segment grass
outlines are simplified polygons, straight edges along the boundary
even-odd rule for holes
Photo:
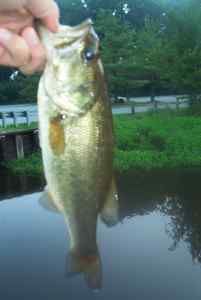
[[[151,113],[133,116],[131,115],[122,115],[114,117],[114,123],[116,143],[114,161],[114,166],[117,171],[122,172],[133,170],[142,170],[146,171],[164,169],[194,168],[201,167],[201,117],[190,116],[182,114],[177,114],[173,112],[161,112],[159,113]],[[36,153],[28,158],[21,160],[7,162],[7,166],[13,170],[19,173],[25,172],[31,174],[38,174],[42,172],[42,162],[40,153]]]
[[[15,125],[9,125],[5,128],[1,126],[0,127],[0,133],[2,132],[6,133],[4,132],[10,132],[26,129],[32,129],[37,128],[38,125],[37,122],[33,122],[29,125],[24,124],[20,124],[16,127]]]
[[[116,169],[120,171],[127,171],[130,169],[142,169],[146,170],[168,168],[180,168],[201,167],[201,118],[197,117],[180,115],[173,113],[162,112],[158,114],[149,114],[136,118],[128,116],[119,116],[114,118],[116,141],[116,147],[114,164]]]

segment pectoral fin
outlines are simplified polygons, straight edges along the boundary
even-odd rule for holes
[[[60,213],[60,212],[54,203],[54,202],[50,193],[49,192],[47,186],[42,193],[41,197],[39,199],[39,203],[44,209],[49,211],[52,212],[56,213]]]
[[[113,226],[118,223],[119,219],[119,206],[118,195],[115,178],[113,178],[111,184],[107,198],[105,203],[100,214],[101,215],[101,219],[108,227]]]
[[[49,128],[49,142],[52,150],[54,154],[58,156],[64,153],[65,147],[65,139],[63,125],[62,127],[60,116],[57,116],[50,121]]]

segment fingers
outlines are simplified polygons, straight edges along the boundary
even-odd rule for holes
[[[3,19],[4,14],[1,11],[0,28],[0,65],[5,65],[19,68],[24,73],[31,74],[38,70],[43,68],[46,60],[46,55],[45,51],[33,26],[33,22],[34,18],[40,18],[46,27],[53,32],[57,32],[59,25],[59,10],[55,1],[51,0],[10,0],[9,3],[12,2],[12,6],[6,6],[6,0],[5,3],[5,9],[9,9]],[[0,5],[0,12],[2,8]],[[15,9],[18,7],[17,12]]]
[[[33,24],[34,18],[27,10],[23,9],[16,11],[15,10],[11,11],[1,12],[0,10],[0,27],[5,28],[11,31],[16,33],[20,33],[23,28],[34,25]]]
[[[40,18],[47,27],[47,28],[53,32],[57,32],[59,25],[59,10],[57,5],[55,1],[51,0],[27,0],[27,7],[30,11],[36,18]]]
[[[21,37],[5,29],[0,29],[0,65],[5,65],[19,68],[23,73],[29,75],[35,72],[43,69],[46,61],[46,54],[44,49],[35,31],[32,27],[28,27],[23,31]]]
[[[26,42],[23,38],[12,32],[6,29],[0,28],[0,65],[4,65],[16,67],[20,67],[26,63],[30,60],[30,51],[28,46]]]
[[[26,28],[22,33],[22,36],[25,40],[31,51],[31,58],[29,62],[20,67],[20,70],[25,74],[30,75],[37,71],[39,71],[43,69],[45,65],[46,59],[46,55],[45,50],[40,42],[40,41],[35,31],[32,27],[28,27],[30,28]]]
[[[2,56],[4,52],[4,48],[0,45],[0,58]]]
[[[20,9],[25,5],[26,1],[27,0],[10,0],[8,1],[0,1],[0,9],[1,11],[16,10]]]

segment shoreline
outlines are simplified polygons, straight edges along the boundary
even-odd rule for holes
[[[166,169],[172,170],[181,169],[197,169],[201,168],[201,117],[178,114],[173,112],[152,113],[136,117],[123,115],[114,117],[115,141],[114,168],[116,172],[125,173],[133,170],[143,172]],[[2,164],[16,173],[24,173],[33,175],[42,174],[42,159],[40,153],[35,153],[30,156],[23,159],[5,162]]]

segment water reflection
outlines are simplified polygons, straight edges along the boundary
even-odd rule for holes
[[[140,174],[136,174],[123,178],[119,178],[119,183],[120,199],[122,200],[120,203],[120,211],[121,221],[125,218],[148,214],[155,211],[158,211],[171,218],[171,222],[167,225],[166,230],[167,234],[172,238],[173,242],[169,249],[174,251],[181,241],[186,242],[194,262],[201,262],[201,188],[200,184],[201,180],[201,171],[199,170],[188,171],[166,172],[147,173],[140,176]]]
[[[41,190],[43,190],[44,184],[44,180],[43,176],[38,176],[32,177],[25,174],[20,176],[12,173],[7,170],[7,169],[0,166],[0,200],[4,200],[7,199],[26,194],[28,194]]]
[[[69,247],[69,237],[62,215],[43,208],[39,205],[40,193],[20,197],[0,203],[1,246],[0,255],[0,276],[5,279],[0,284],[0,295],[4,300],[11,299],[41,299],[55,300],[92,298],[109,299],[135,299],[146,300],[150,299],[193,300],[200,300],[201,292],[200,280],[201,272],[200,264],[201,246],[201,190],[200,186],[201,172],[197,171],[172,173],[162,172],[153,174],[132,174],[118,177],[118,182],[120,198],[119,209],[119,221],[116,226],[109,228],[99,222],[98,227],[98,243],[103,265],[103,290],[97,294],[91,294],[84,284],[81,276],[66,279],[66,258]],[[5,195],[5,188],[1,188],[0,196]],[[29,182],[30,192],[32,186]],[[43,182],[38,186],[42,187]]]
[[[92,222],[90,218],[93,218],[88,213],[85,207],[85,215],[83,215],[83,208],[80,209],[75,218],[71,206],[67,206],[63,203],[58,201],[54,201],[46,188],[39,199],[39,205],[48,211],[59,213],[63,215],[67,229],[69,233],[69,240],[70,248],[68,252],[66,267],[66,276],[69,277],[73,276],[77,274],[81,274],[85,277],[85,281],[89,288],[99,290],[102,286],[102,266],[96,239],[96,232],[97,222]]]
[[[182,175],[182,184],[177,187],[177,191],[170,193],[164,202],[159,208],[164,214],[171,217],[171,223],[169,224],[168,231],[169,234],[173,240],[173,244],[171,248],[173,251],[179,244],[179,242],[183,241],[187,243],[190,252],[192,256],[194,262],[198,262],[201,263],[201,196],[200,177],[198,172],[196,177],[196,175],[186,177]]]

